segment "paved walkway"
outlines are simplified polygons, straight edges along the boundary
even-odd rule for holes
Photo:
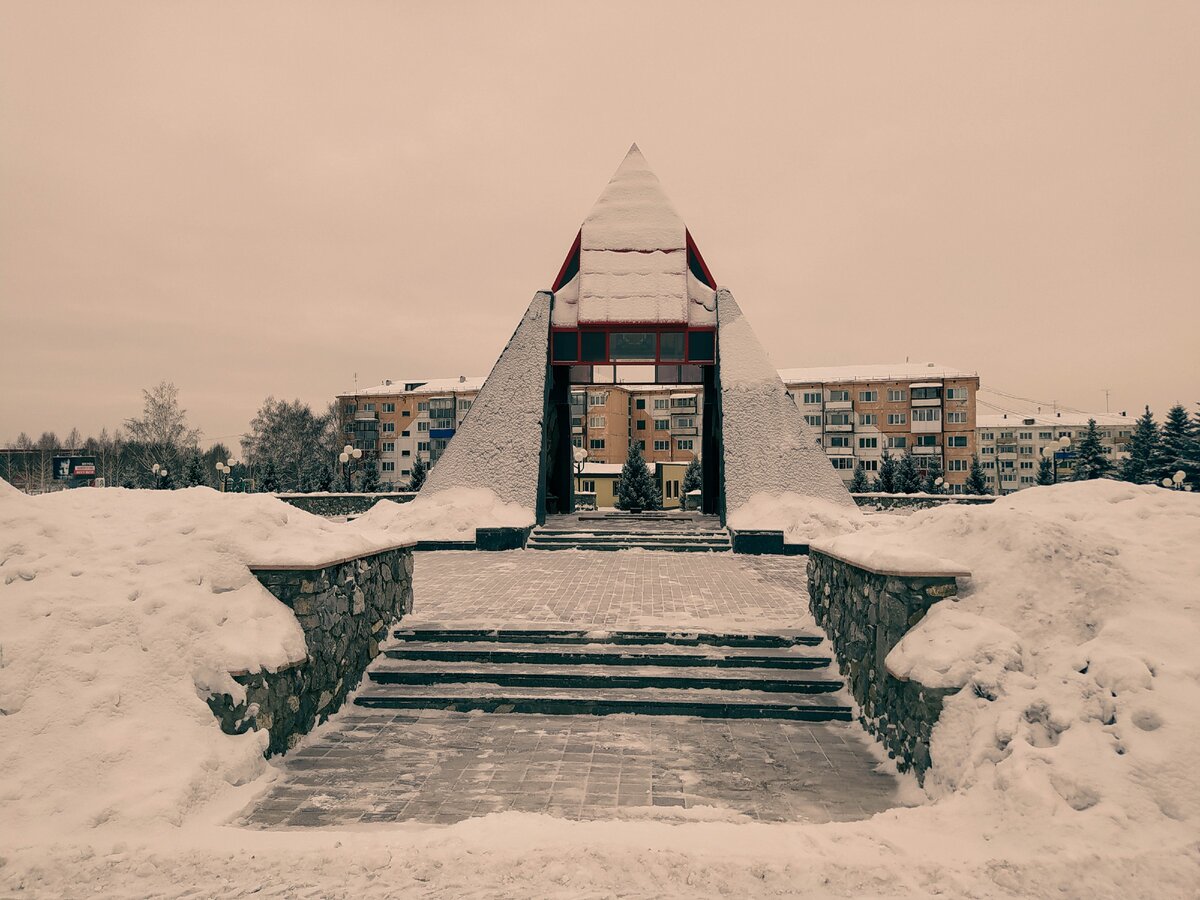
[[[567,818],[707,817],[824,822],[863,818],[895,805],[897,784],[893,776],[878,773],[869,740],[855,724],[812,724],[775,720],[707,720],[682,717],[560,716],[348,708],[284,764],[288,776],[241,820],[248,826],[272,828],[411,821],[441,824],[504,810],[543,812]],[[717,630],[817,629],[807,614],[805,558],[639,552],[514,551],[501,553],[447,552],[417,554],[414,584],[414,613],[403,621],[406,626],[440,625],[457,627],[551,624]]]

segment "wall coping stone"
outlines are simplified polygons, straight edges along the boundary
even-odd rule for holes
[[[315,561],[310,560],[304,561],[275,561],[247,564],[249,569],[253,572],[292,571],[315,571],[340,565],[349,562],[396,550],[416,547],[418,542],[414,539],[404,541],[390,542],[368,550],[362,550],[346,555],[325,558]]]
[[[928,577],[948,578],[953,577],[970,577],[971,571],[961,564],[950,560],[914,551],[900,551],[882,548],[870,541],[858,540],[856,535],[845,535],[834,538],[814,541],[809,544],[810,552],[817,552],[877,575],[915,578]]]

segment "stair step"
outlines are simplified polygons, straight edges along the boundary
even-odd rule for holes
[[[648,536],[689,536],[719,538],[728,536],[728,532],[724,529],[680,529],[676,530],[660,529],[633,530],[629,529],[613,529],[559,528],[540,526],[533,530],[532,534],[545,535],[564,535],[568,536],[589,535],[625,535]]]
[[[650,545],[625,542],[591,542],[545,543],[532,538],[526,543],[526,549],[548,551],[571,550],[606,551],[636,550],[641,549],[655,551],[686,552],[731,552],[730,545],[706,545],[683,543],[661,544]]]
[[[429,685],[470,684],[502,685],[509,688],[544,687],[601,690],[607,694],[614,689],[672,688],[810,694],[835,692],[844,686],[840,680],[788,677],[789,670],[742,668],[731,674],[723,674],[711,668],[636,666],[616,667],[591,664],[549,664],[473,663],[434,661],[390,661],[385,665],[372,668],[368,675],[375,684]]]
[[[513,664],[521,665],[540,664],[631,666],[661,666],[701,668],[799,669],[813,670],[829,667],[830,657],[802,655],[790,649],[772,648],[755,649],[752,654],[722,652],[717,648],[657,646],[647,649],[634,646],[590,648],[576,644],[540,644],[498,646],[496,642],[452,643],[407,641],[383,651],[388,659]]]
[[[355,705],[377,708],[429,708],[468,711],[599,715],[626,713],[733,718],[774,718],[810,721],[851,720],[851,711],[847,705],[814,703],[811,696],[797,693],[783,694],[758,691],[658,688],[608,690],[601,696],[590,690],[546,687],[504,688],[496,685],[473,684],[469,685],[389,686],[373,685],[356,696]]]
[[[695,632],[687,631],[611,631],[599,629],[449,629],[433,626],[422,628],[398,628],[393,631],[395,637],[404,641],[441,642],[474,642],[580,644],[596,645],[615,644],[695,646],[699,645],[729,647],[782,648],[798,646],[819,646],[823,639],[818,636],[796,631],[780,631],[772,633]]]

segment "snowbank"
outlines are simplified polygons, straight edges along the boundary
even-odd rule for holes
[[[1009,670],[1019,671],[1023,668],[1021,641],[1014,631],[996,622],[961,610],[949,604],[942,604],[934,607],[889,653],[885,661],[887,671],[895,677],[916,682],[932,688],[961,688],[974,678],[995,679],[999,673]]]
[[[816,540],[855,531],[865,526],[865,516],[854,506],[835,503],[819,497],[808,496],[793,492],[774,493],[757,492],[728,516],[728,526],[734,529],[754,529],[783,530],[785,543],[809,544]]]
[[[534,512],[514,502],[506,503],[488,488],[452,487],[435,494],[419,494],[415,500],[404,504],[380,503],[349,524],[351,528],[374,532],[383,529],[395,540],[475,541],[475,529],[482,527],[525,527],[534,525]]]
[[[306,554],[311,559],[346,556],[389,542],[386,535],[346,529],[262,495],[220,494],[204,487],[172,492],[80,489],[33,497],[0,488],[0,797],[6,829],[69,831],[103,825],[142,827],[181,823],[191,812],[229,789],[264,774],[265,734],[224,735],[203,699],[212,691],[241,694],[228,672],[278,668],[305,657],[304,635],[290,610],[264,590],[246,564]]]

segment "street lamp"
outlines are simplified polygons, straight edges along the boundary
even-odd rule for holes
[[[230,490],[232,486],[231,475],[232,470],[235,465],[240,464],[238,460],[231,458],[224,462],[218,461],[215,465],[216,470],[221,474],[221,487],[222,493]]]
[[[1183,485],[1187,474],[1182,470],[1177,470],[1173,476],[1165,477],[1161,480],[1162,486],[1169,489],[1182,490],[1190,490],[1192,485]]]
[[[160,488],[164,487],[166,483],[165,479],[166,479],[169,473],[167,468],[155,462],[151,467],[151,472],[156,478],[157,486]],[[162,479],[162,481],[157,481],[157,479]]]
[[[574,447],[572,453],[575,474],[577,479],[581,477],[585,470],[586,461],[589,455],[588,451],[584,448],[580,447]],[[574,484],[572,487],[572,511],[574,511]]]
[[[1056,485],[1058,481],[1057,466],[1057,459],[1058,459],[1056,447],[1061,449],[1064,454],[1070,447],[1072,442],[1068,435],[1062,435],[1055,444],[1048,445],[1042,447],[1040,452],[1043,457],[1047,456],[1047,451],[1050,451],[1050,455],[1053,465],[1053,476],[1054,482]]]
[[[345,485],[348,492],[351,488],[350,477],[351,470],[350,466],[351,460],[357,460],[361,458],[363,454],[362,450],[347,443],[339,455],[338,459],[343,464]]]

